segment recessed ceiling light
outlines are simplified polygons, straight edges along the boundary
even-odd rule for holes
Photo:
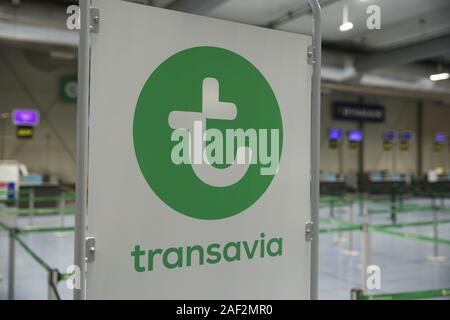
[[[346,5],[344,5],[343,10],[343,22],[341,26],[339,27],[340,31],[344,32],[352,29],[353,27],[353,23],[351,23],[348,19],[348,6]]]
[[[352,29],[353,27],[353,23],[349,22],[347,22],[343,23],[339,28],[341,32],[342,31],[344,32]]]
[[[442,73],[434,74],[430,75],[429,79],[432,81],[437,81],[446,80],[450,78],[450,74],[446,72]]]

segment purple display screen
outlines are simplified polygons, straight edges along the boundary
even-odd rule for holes
[[[391,131],[387,132],[385,132],[384,135],[384,139],[387,140],[391,141],[395,139],[396,137],[396,136],[395,132]]]
[[[435,142],[440,143],[444,143],[446,138],[445,136],[446,135],[442,133],[438,133],[436,134],[435,135]]]
[[[412,139],[412,132],[408,131],[405,131],[400,133],[400,139],[403,141],[411,141]]]
[[[19,126],[37,126],[39,123],[39,111],[33,110],[21,110],[17,109],[13,111],[13,121],[14,125]]]
[[[343,133],[341,129],[335,128],[333,128],[329,130],[329,140],[341,140],[343,135]]]
[[[363,132],[360,130],[353,130],[348,133],[348,140],[351,142],[361,142],[363,139]]]

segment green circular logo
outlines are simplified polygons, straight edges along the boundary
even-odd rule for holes
[[[177,212],[193,218],[211,220],[227,218],[237,214],[248,208],[258,200],[268,188],[278,170],[283,138],[282,121],[278,104],[271,87],[259,70],[242,56],[225,49],[214,47],[195,47],[178,52],[167,59],[150,75],[140,94],[134,115],[133,134],[136,157],[145,180],[160,199]]]

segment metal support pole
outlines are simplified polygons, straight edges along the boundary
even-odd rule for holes
[[[366,275],[367,269],[371,262],[371,245],[369,229],[369,225],[367,224],[362,224],[361,227],[361,241],[362,245],[361,252],[361,289],[363,294],[367,293]]]
[[[428,260],[434,263],[439,263],[444,262],[447,258],[444,256],[439,256],[439,245],[436,240],[440,239],[439,238],[439,229],[438,231],[439,225],[437,208],[433,205],[433,237],[435,241],[433,244],[433,254],[432,256],[428,256],[427,259]]]
[[[29,220],[29,226],[34,226],[34,212],[33,212],[35,208],[35,193],[34,188],[30,188],[29,193],[29,204],[28,206],[30,211]]]
[[[348,245],[347,249],[343,251],[343,254],[347,256],[358,256],[359,254],[360,253],[356,250],[354,250],[354,239],[353,230],[349,230],[351,231],[348,231]],[[354,222],[354,216],[353,203],[351,200],[350,204],[351,202],[349,213],[349,221],[348,219],[349,224],[353,224]]]
[[[8,299],[10,300],[14,300],[15,298],[15,286],[14,282],[15,278],[15,235],[16,231],[15,226],[9,230],[9,256],[8,265],[9,263],[8,270]]]
[[[363,294],[361,290],[359,289],[352,289],[351,292],[351,300],[359,300],[360,296],[364,295]]]
[[[364,198],[361,190],[359,193],[359,216],[363,216],[364,214]]]
[[[436,210],[433,210],[433,236],[435,240],[437,240],[439,235],[438,234],[438,224],[437,219],[438,219]],[[433,254],[435,258],[439,256],[439,246],[437,242],[434,242],[433,249]]]
[[[318,300],[318,280],[319,256],[318,252],[319,248],[319,198],[320,188],[319,184],[320,178],[320,132],[321,98],[321,50],[322,40],[321,27],[322,23],[321,19],[321,8],[318,0],[308,0],[309,5],[313,13],[314,21],[312,40],[313,55],[314,59],[312,81],[311,112],[311,152],[310,156],[311,178],[311,219],[314,225],[313,232],[313,240],[311,244],[311,268],[310,291],[310,298],[314,300]]]
[[[368,207],[367,214],[368,212],[367,217],[367,224],[370,225],[372,224],[372,210],[369,208]]]
[[[342,243],[347,241],[347,239],[346,237],[342,235],[342,231],[341,231],[339,227],[337,234],[337,235],[334,239],[334,243],[339,244],[337,243]],[[337,211],[337,215],[338,213],[337,220],[340,221],[338,222],[343,221],[342,216],[345,211],[341,209],[340,209],[338,210]],[[339,226],[340,228],[340,224],[338,224],[338,228]]]
[[[334,200],[330,200],[330,218],[334,218]]]
[[[89,95],[90,40],[90,0],[80,0],[80,25],[78,55],[78,95],[77,118],[77,161],[76,204],[75,227],[75,257],[74,255],[75,264],[80,268],[80,289],[74,289],[74,299],[77,300],[85,299],[85,273],[86,269],[85,260],[86,217],[87,211],[87,186],[88,154],[88,117]]]
[[[66,194],[62,193],[58,203],[60,220],[60,228],[64,228],[65,226],[65,214],[66,204],[65,195]],[[58,232],[57,234],[56,232],[56,236],[61,237],[67,236],[68,234],[69,233],[62,232]]]
[[[56,270],[52,270],[48,272],[48,300],[61,300],[57,291],[57,287],[59,279],[59,272]]]
[[[391,216],[391,220],[393,225],[395,225],[397,221],[396,218],[396,197],[394,193],[391,193],[391,213],[390,211]]]
[[[59,204],[60,210],[60,226],[62,229],[65,225],[65,212],[66,206],[65,197],[64,194],[60,200],[60,206]]]

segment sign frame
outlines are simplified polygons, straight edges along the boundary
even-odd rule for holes
[[[86,233],[88,162],[88,136],[90,69],[90,52],[91,32],[97,32],[101,27],[100,11],[91,7],[91,0],[80,0],[80,23],[78,57],[77,143],[77,165],[76,202],[75,229],[75,264],[79,269],[79,287],[74,289],[74,300],[82,300],[86,298],[86,258],[88,254],[86,247]],[[312,224],[304,227],[309,231],[306,241],[311,241],[310,298],[314,300],[318,299],[318,241],[319,187],[320,175],[319,171],[320,163],[320,133],[321,60],[322,26],[321,8],[318,0],[307,0],[312,11],[314,20],[312,32],[312,44],[308,49],[308,63],[312,65],[311,90],[311,105],[310,178],[310,193],[311,197],[310,206]]]

